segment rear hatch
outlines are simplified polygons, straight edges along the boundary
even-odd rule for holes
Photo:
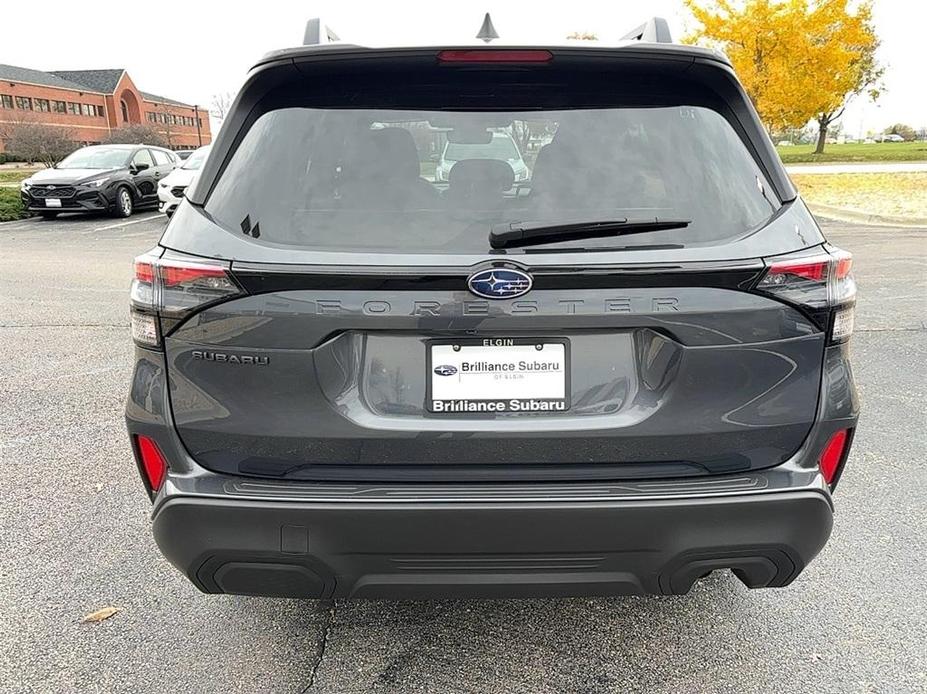
[[[185,447],[206,469],[271,478],[353,481],[592,480],[699,476],[779,465],[797,451],[814,423],[829,318],[810,302],[784,301],[769,281],[770,258],[828,260],[821,234],[789,184],[729,67],[707,54],[666,47],[647,49],[528,51],[332,51],[277,58],[254,71],[208,160],[191,201],[181,205],[156,252],[146,260],[160,307],[157,327],[165,348],[174,421]],[[463,154],[442,177],[434,173],[449,141]]]

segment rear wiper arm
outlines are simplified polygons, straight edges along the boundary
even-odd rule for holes
[[[489,235],[490,246],[494,249],[520,247],[565,241],[625,235],[681,228],[687,227],[692,221],[683,219],[641,218],[635,219],[622,218],[616,219],[575,222],[550,223],[536,222],[515,222],[493,225]]]

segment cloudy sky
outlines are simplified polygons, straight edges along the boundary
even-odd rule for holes
[[[74,3],[64,0],[42,0],[40,11],[30,1],[4,1],[0,62],[43,70],[125,67],[142,90],[208,106],[214,93],[237,90],[250,65],[266,51],[301,43],[306,18],[319,15],[347,42],[371,45],[436,45],[470,41],[480,25],[483,11],[490,11],[502,41],[550,43],[573,31],[595,32],[603,42],[612,42],[645,19],[641,5],[649,5],[647,12],[668,18],[675,37],[684,32],[688,19],[681,0],[653,0],[647,4],[628,0],[577,0],[550,2],[543,0],[484,0],[483,4],[451,0],[348,0],[313,2],[274,0],[234,3],[227,2],[133,3],[94,0],[91,11],[74,11]],[[876,105],[859,98],[847,111],[843,124],[848,133],[882,128],[899,121],[927,127],[927,98],[921,54],[927,20],[927,3],[922,0],[875,0],[875,22],[882,41],[881,58],[886,65],[886,92]]]

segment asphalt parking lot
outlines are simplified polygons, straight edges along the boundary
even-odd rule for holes
[[[927,692],[927,323],[927,230],[825,224],[829,240],[853,252],[860,294],[853,353],[864,409],[849,466],[838,491],[835,530],[829,545],[798,581],[786,589],[749,592],[729,574],[711,575],[684,597],[501,601],[381,602],[363,601],[326,603],[202,595],[160,557],[150,537],[147,500],[136,476],[121,418],[131,365],[126,296],[133,256],[154,245],[165,222],[160,215],[144,213],[127,220],[67,217],[0,224],[0,465],[0,690],[19,692],[480,692],[582,693],[605,692]],[[121,610],[100,624],[79,624],[82,615],[109,604]]]

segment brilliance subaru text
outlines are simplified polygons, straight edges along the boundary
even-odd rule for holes
[[[518,47],[493,45],[378,49],[320,42],[268,54],[252,69],[193,187],[180,202],[157,247],[136,259],[130,306],[136,358],[126,414],[135,460],[153,504],[153,537],[166,558],[204,592],[316,598],[501,597],[686,593],[700,576],[727,569],[752,589],[790,584],[826,544],[833,523],[833,492],[844,470],[860,410],[848,352],[856,292],[849,253],[830,245],[798,195],[728,60],[713,51],[670,43],[663,20],[651,20],[615,46]],[[525,167],[479,154],[501,134],[512,141]],[[461,155],[438,177],[435,157],[450,141]]]

